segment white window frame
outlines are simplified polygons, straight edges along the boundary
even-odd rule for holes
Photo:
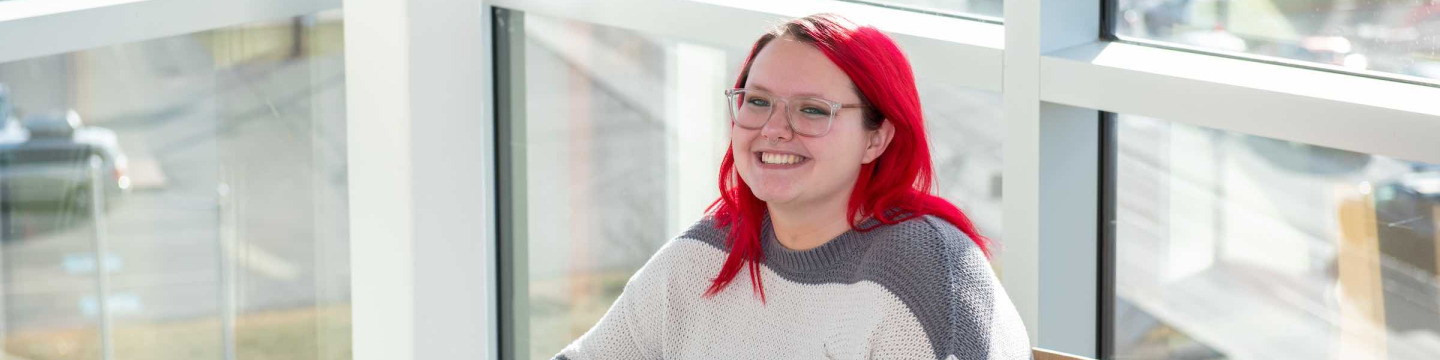
[[[0,62],[5,62],[190,33],[258,21],[277,19],[339,8],[341,0],[265,0],[261,1],[193,0],[0,0],[0,45]]]
[[[1440,164],[1440,88],[1423,85],[1100,40],[1100,0],[1005,0],[1005,26],[833,0],[621,0],[598,2],[577,0],[343,0],[345,16],[354,342],[355,359],[497,358],[493,103],[490,10],[493,6],[623,28],[727,48],[748,47],[762,27],[823,10],[862,18],[894,34],[919,71],[939,78],[925,79],[1002,93],[1007,132],[1004,147],[1004,283],[1038,347],[1093,357],[1098,353],[1098,240],[1099,111],[1139,115],[1224,130],[1423,162]],[[340,7],[342,0],[0,0],[0,63],[316,12]]]

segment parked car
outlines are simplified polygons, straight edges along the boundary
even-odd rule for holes
[[[92,186],[99,186],[107,207],[129,190],[130,181],[126,173],[126,158],[119,146],[115,132],[105,128],[85,126],[76,111],[49,112],[30,115],[18,120],[12,118],[5,120],[5,126],[0,127],[0,201],[14,206],[88,211],[94,201]],[[90,163],[92,158],[99,161],[100,183],[96,185]]]

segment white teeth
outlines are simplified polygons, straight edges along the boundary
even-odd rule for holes
[[[797,155],[789,154],[766,153],[762,152],[761,155],[761,162],[768,164],[792,164],[800,162],[803,158]]]

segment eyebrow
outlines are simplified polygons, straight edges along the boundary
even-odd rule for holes
[[[791,96],[802,96],[822,98],[826,98],[826,96],[822,94],[810,92],[802,92],[800,93],[791,94]],[[747,84],[747,86],[754,86],[756,89],[774,93],[773,91],[761,85],[755,84]]]

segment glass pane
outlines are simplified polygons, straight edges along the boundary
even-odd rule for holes
[[[862,1],[932,12],[972,15],[997,18],[1003,17],[1003,0],[873,0],[871,1]]]
[[[1312,62],[1359,70],[1369,70],[1440,80],[1440,2],[1414,0],[1115,0],[1118,4],[1116,35],[1184,44],[1209,49],[1245,53]]]
[[[343,46],[340,11],[301,16],[0,64],[0,77],[14,116],[0,115],[0,315],[0,359],[350,359],[350,310]]]
[[[1002,119],[1002,98],[1000,94],[925,80],[937,77],[919,73],[916,77],[926,123],[936,175],[938,195],[950,201],[962,210],[976,226],[980,233],[996,243],[1004,243],[1001,188],[1003,164],[1003,141],[1006,126]],[[998,245],[990,263],[998,275],[1003,272],[1000,253],[1003,247]]]
[[[727,140],[723,90],[731,86],[739,55],[708,47],[640,34],[626,30],[524,14],[524,72],[525,120],[509,138],[524,145],[523,194],[513,194],[526,213],[525,237],[513,239],[529,249],[523,256],[529,281],[527,314],[516,314],[516,322],[528,321],[529,346],[522,345],[517,358],[548,359],[595,324],[618,296],[627,280],[662,244],[702,217],[705,207],[718,197],[715,179]]]
[[[527,220],[514,241],[524,243],[525,253],[513,254],[529,276],[516,316],[517,328],[528,326],[528,338],[519,340],[518,358],[547,359],[592,327],[618,296],[627,280],[660,246],[703,216],[705,208],[718,197],[716,176],[729,137],[723,91],[731,87],[747,49],[720,49],[626,30],[524,14],[524,72],[525,119],[508,136],[514,145],[523,141],[523,174],[500,174],[523,183],[515,205]],[[1000,190],[1004,126],[1000,119],[1000,95],[946,84],[922,82],[919,86],[930,133],[940,193],[963,208],[985,235],[1001,241]]]
[[[1440,359],[1440,245],[1440,165],[1401,161],[1390,158],[1233,133],[1139,117],[1121,116],[1117,122],[1116,217],[1115,359]]]

